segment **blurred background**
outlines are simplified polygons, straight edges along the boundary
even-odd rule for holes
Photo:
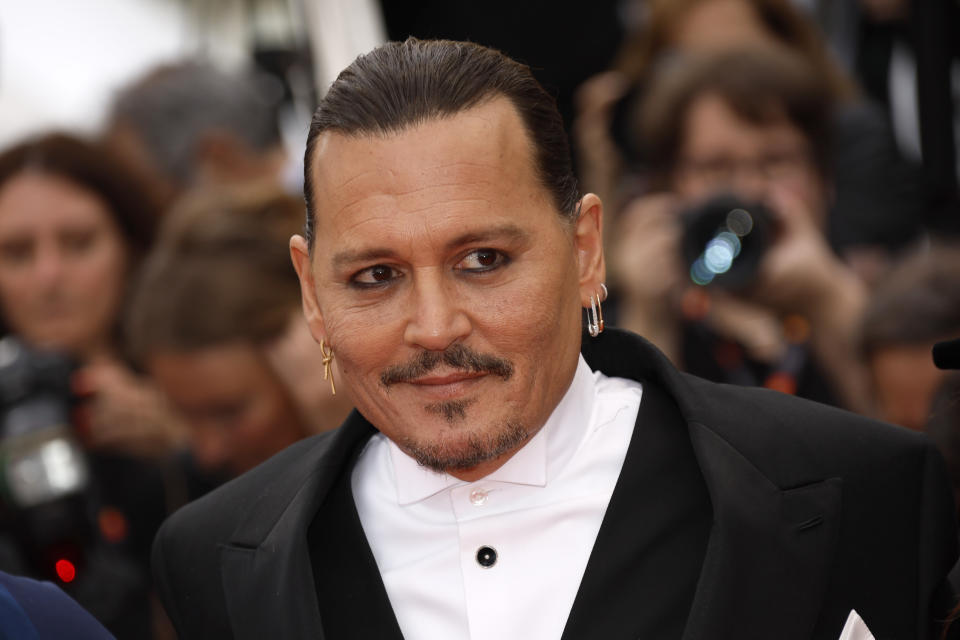
[[[336,427],[350,409],[349,389],[333,396],[322,378],[321,355],[301,320],[298,286],[286,241],[303,226],[302,159],[310,117],[330,82],[356,56],[388,40],[444,37],[491,45],[527,64],[556,99],[567,126],[581,191],[598,193],[604,201],[610,298],[603,307],[608,323],[634,330],[654,342],[678,367],[716,381],[763,386],[825,402],[930,434],[946,456],[960,498],[960,378],[932,365],[931,345],[960,336],[960,162],[960,2],[956,0],[490,0],[480,3],[421,0],[0,0],[0,570],[54,580],[121,638],[172,637],[152,590],[147,557],[154,532],[167,513],[301,438]]]

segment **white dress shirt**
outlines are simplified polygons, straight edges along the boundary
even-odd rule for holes
[[[642,390],[639,382],[593,373],[581,357],[572,383],[542,429],[497,471],[471,484],[420,466],[382,434],[375,434],[360,455],[351,478],[358,513],[403,636],[411,640],[470,638],[474,640],[556,640],[562,634],[605,512],[622,467],[637,416]],[[477,559],[482,546],[495,550],[496,561],[486,568]]]

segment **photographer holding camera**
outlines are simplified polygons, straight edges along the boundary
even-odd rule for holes
[[[119,343],[119,317],[129,278],[153,240],[157,217],[133,176],[102,148],[71,135],[52,133],[23,141],[0,152],[0,389],[0,470],[3,474],[3,490],[0,494],[0,569],[56,582],[119,638],[144,638],[150,634],[151,616],[147,551],[166,509],[168,470],[159,463],[184,439],[179,424],[150,383],[128,366]]]
[[[867,296],[865,284],[830,249],[825,234],[830,196],[828,142],[831,95],[827,82],[802,60],[773,47],[736,50],[710,58],[685,58],[664,66],[650,87],[637,118],[649,170],[650,193],[627,204],[617,222],[612,258],[619,285],[618,324],[649,337],[680,366],[705,377],[741,384],[759,384],[864,412],[869,410],[864,371],[856,352],[855,329]]]

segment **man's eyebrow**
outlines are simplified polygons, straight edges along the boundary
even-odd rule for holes
[[[362,262],[368,262],[393,258],[395,255],[395,250],[388,248],[373,248],[362,250],[345,250],[337,252],[332,259],[333,265],[336,270],[345,266]]]
[[[512,223],[508,223],[494,227],[466,232],[449,241],[445,247],[449,250],[462,245],[493,240],[504,239],[516,241],[521,241],[526,240],[529,236],[529,232]]]
[[[529,238],[529,232],[514,224],[505,224],[490,228],[469,231],[457,236],[446,243],[446,249],[449,250],[467,244],[503,239],[515,241],[523,241]],[[394,249],[387,247],[375,247],[370,249],[354,250],[347,249],[337,252],[332,259],[334,268],[338,269],[352,264],[372,262],[394,258],[396,254]]]

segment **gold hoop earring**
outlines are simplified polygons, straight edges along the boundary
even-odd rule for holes
[[[332,363],[334,356],[332,349],[325,342],[322,338],[320,342],[320,346],[322,357],[322,363],[324,367],[324,371],[323,380],[330,380],[332,394],[336,396],[336,389],[334,380],[334,376],[332,368]]]
[[[606,286],[602,283],[600,285],[602,293],[595,293],[590,296],[590,308],[588,312],[588,321],[587,325],[588,331],[591,337],[597,337],[604,329],[604,322],[601,303],[607,299],[608,293]]]

